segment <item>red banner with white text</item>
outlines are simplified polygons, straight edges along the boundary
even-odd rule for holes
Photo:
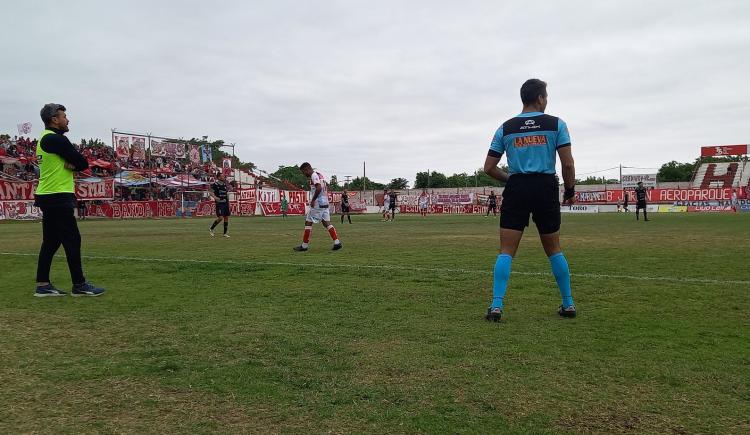
[[[750,145],[746,144],[742,144],[740,145],[725,145],[709,146],[701,147],[701,157],[726,156],[730,156],[743,155],[750,154]]]
[[[733,188],[687,189],[663,189],[657,188],[647,190],[647,201],[651,203],[666,203],[700,201],[731,201]],[[609,191],[576,192],[576,202],[584,204],[615,204],[624,200],[624,192],[621,190],[607,190]],[[635,203],[634,191],[628,191],[630,203]],[[737,188],[739,197],[743,197],[746,193]]]
[[[109,178],[96,181],[76,181],[75,186],[77,198],[83,200],[112,200],[114,197],[114,179]],[[34,191],[36,186],[36,182],[18,182],[14,181],[0,180],[0,201],[16,200],[31,201],[34,199]]]

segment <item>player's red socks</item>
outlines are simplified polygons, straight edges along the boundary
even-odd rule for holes
[[[334,243],[338,243],[339,241],[336,230],[335,229],[333,225],[331,225],[327,227],[327,229]]]
[[[312,226],[305,226],[303,237],[303,246],[305,246],[306,247],[309,242],[312,230]]]

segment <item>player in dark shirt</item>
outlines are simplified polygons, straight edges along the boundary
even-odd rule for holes
[[[647,191],[642,182],[638,182],[635,190],[636,200],[636,217],[639,221],[639,210],[643,208],[644,221],[650,221],[647,217]]]
[[[397,206],[397,192],[395,191],[391,191],[389,195],[390,199],[389,206],[390,218],[391,222],[395,220],[395,214]]]
[[[345,214],[350,224],[352,223],[350,215],[350,206],[348,194],[346,190],[342,191],[341,208],[341,222],[343,225],[344,219]]]
[[[228,198],[228,187],[226,183],[226,180],[223,174],[219,174],[216,181],[210,186],[209,195],[214,199],[216,206],[216,212],[217,218],[213,223],[209,230],[212,237],[215,236],[214,229],[223,219],[224,223],[223,227],[224,231],[223,236],[229,239],[228,230],[228,224],[230,213],[230,208]]]
[[[626,190],[624,193],[624,197],[623,208],[625,213],[629,212],[629,202],[630,196],[628,192]]]
[[[494,216],[498,215],[497,214],[497,200],[496,196],[492,190],[487,201],[487,207],[488,205],[487,213],[485,217],[489,216],[490,211],[492,211]]]

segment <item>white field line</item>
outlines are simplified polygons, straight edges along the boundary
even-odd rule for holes
[[[341,263],[336,264],[330,263],[249,261],[186,259],[137,257],[123,256],[104,256],[82,255],[83,259],[118,261],[122,260],[127,261],[174,263],[212,264],[221,265],[260,266],[280,266],[303,267],[334,268],[392,270],[420,272],[480,274],[492,275],[492,271],[457,268],[434,268],[414,266],[384,265],[365,265]],[[677,277],[664,277],[640,276],[589,273],[570,273],[573,278],[604,279],[614,279],[695,283],[710,284],[727,284],[750,285],[750,281]],[[512,274],[527,276],[553,277],[550,272],[533,272],[513,271]],[[0,252],[0,256],[14,256],[37,257],[37,253]]]

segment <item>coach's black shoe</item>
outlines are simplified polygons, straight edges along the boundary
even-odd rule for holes
[[[292,249],[297,252],[303,252],[308,251],[308,248],[301,245],[297,246]]]
[[[36,297],[52,297],[65,296],[68,294],[63,291],[56,288],[50,283],[44,286],[37,286],[34,295]]]
[[[76,297],[85,296],[90,296],[94,297],[102,295],[106,290],[102,288],[97,287],[91,283],[87,282],[79,285],[74,285],[72,291],[72,296]]]
[[[563,317],[570,318],[575,318],[576,316],[576,309],[574,305],[572,305],[566,308],[563,307],[563,305],[560,305],[558,309],[558,314]]]
[[[334,251],[342,249],[342,243],[338,243],[333,245],[332,250]]]
[[[502,318],[503,313],[502,309],[498,308],[494,308],[489,307],[485,316],[486,321],[499,322]]]

